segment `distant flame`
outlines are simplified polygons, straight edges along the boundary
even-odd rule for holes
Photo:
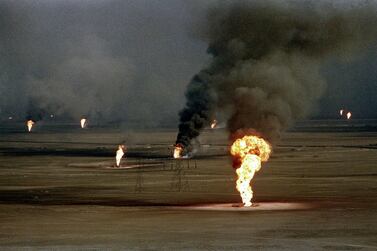
[[[349,111],[346,115],[348,120],[349,119],[350,119],[352,115],[351,111],[350,113]]]
[[[84,128],[86,125],[86,120],[87,119],[83,118],[80,120],[81,128]]]
[[[253,192],[250,183],[255,173],[260,170],[262,161],[268,161],[271,151],[271,146],[263,139],[256,136],[247,135],[242,138],[238,139],[232,144],[231,149],[231,154],[236,158],[237,162],[240,161],[241,163],[240,167],[236,171],[238,178],[236,182],[236,187],[240,194],[245,207],[248,207],[252,205],[251,201],[253,197]]]
[[[174,149],[173,156],[175,158],[181,158],[181,154],[183,150],[183,147],[180,145],[176,145]]]
[[[35,121],[29,120],[28,120],[26,124],[27,124],[28,130],[30,133],[33,126],[34,122]]]
[[[120,165],[121,160],[124,154],[125,147],[124,145],[120,145],[119,144],[118,149],[116,152],[116,166],[119,167]]]
[[[342,108],[339,112],[340,114],[340,116],[342,116],[344,111]]]
[[[215,128],[217,124],[217,120],[216,119],[212,121],[214,122],[211,123],[211,129],[214,129]]]

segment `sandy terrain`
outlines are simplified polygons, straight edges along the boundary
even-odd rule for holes
[[[176,131],[172,130],[123,130],[112,128],[90,128],[83,130],[73,127],[38,125],[32,133],[25,133],[23,125],[6,124],[0,128],[0,250],[219,250],[377,250],[377,133],[374,126],[365,126],[366,121],[356,124],[328,123],[316,121],[314,127],[310,122],[284,134],[271,159],[254,178],[253,185],[256,205],[254,209],[246,210],[234,206],[241,201],[235,186],[235,178],[227,152],[228,146],[226,133],[223,129],[205,131],[200,139],[201,145],[194,159],[177,161],[170,158]],[[114,168],[114,155],[118,144],[125,141],[128,148],[127,159],[122,162],[122,168]]]

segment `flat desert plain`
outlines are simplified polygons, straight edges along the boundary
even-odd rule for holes
[[[171,158],[176,133],[175,129],[122,129],[115,127],[90,127],[82,129],[75,125],[55,124],[36,124],[31,133],[26,133],[24,124],[6,123],[0,129],[0,250],[377,250],[377,132],[374,121],[343,122],[333,121],[307,121],[283,134],[280,142],[274,147],[272,157],[253,178],[254,203],[251,208],[240,207],[241,198],[235,188],[235,173],[231,165],[228,137],[225,129],[205,130],[199,139],[195,155],[189,159],[176,160]],[[118,144],[126,144],[127,151],[120,168],[115,168],[115,154]]]

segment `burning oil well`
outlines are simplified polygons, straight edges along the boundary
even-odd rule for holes
[[[86,118],[81,118],[80,120],[80,124],[81,128],[85,128],[87,126],[87,122]]]
[[[28,129],[28,132],[31,132],[32,128],[35,123],[33,120],[29,119],[28,121],[27,119],[26,125]]]
[[[126,149],[127,148],[123,145],[119,145],[118,148],[118,150],[116,152],[116,167],[120,167],[120,163]]]
[[[268,159],[261,150],[268,147],[268,156],[272,149],[269,144],[274,145],[283,130],[287,128],[296,120],[305,117],[311,111],[313,104],[321,95],[325,87],[325,79],[320,75],[321,66],[330,58],[339,56],[346,57],[353,56],[376,41],[377,33],[377,17],[375,8],[369,8],[368,3],[355,6],[328,3],[268,1],[240,2],[216,5],[208,11],[207,21],[204,25],[204,36],[208,44],[208,52],[212,57],[210,63],[192,78],[186,89],[186,105],[180,113],[179,131],[175,142],[181,156],[192,151],[192,140],[199,136],[202,129],[211,125],[215,113],[222,113],[227,119],[227,126],[233,145],[231,151],[238,161],[234,167],[239,171],[245,164],[246,159],[253,158],[258,165],[248,171],[247,177],[251,178],[260,167],[260,161]],[[249,145],[250,138],[264,143]],[[235,146],[242,150],[237,152],[233,151]],[[247,200],[243,199],[246,206],[251,204]],[[247,187],[251,179],[246,179]]]

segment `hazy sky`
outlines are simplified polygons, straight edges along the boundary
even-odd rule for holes
[[[92,1],[74,1],[22,0],[12,1],[1,0],[0,7],[0,117],[14,116],[22,119],[29,115],[34,116],[53,113],[61,118],[76,119],[82,116],[88,116],[95,120],[135,122],[152,125],[169,123],[173,125],[178,121],[178,111],[183,107],[185,87],[195,73],[208,62],[209,57],[206,53],[207,43],[201,39],[199,27],[205,15],[208,2],[176,0]],[[366,50],[364,54],[355,60],[348,60],[329,62],[323,71],[328,81],[327,90],[317,109],[317,115],[336,116],[338,108],[345,106],[354,111],[354,117],[377,117],[377,54],[375,48]]]
[[[339,62],[333,63],[323,70],[327,80],[327,89],[325,94],[319,103],[320,107],[318,113],[318,115],[322,114],[327,117],[337,116],[335,109],[343,107],[344,108],[353,111],[354,117],[377,118],[377,47],[366,50],[358,59],[347,60],[346,62]]]

